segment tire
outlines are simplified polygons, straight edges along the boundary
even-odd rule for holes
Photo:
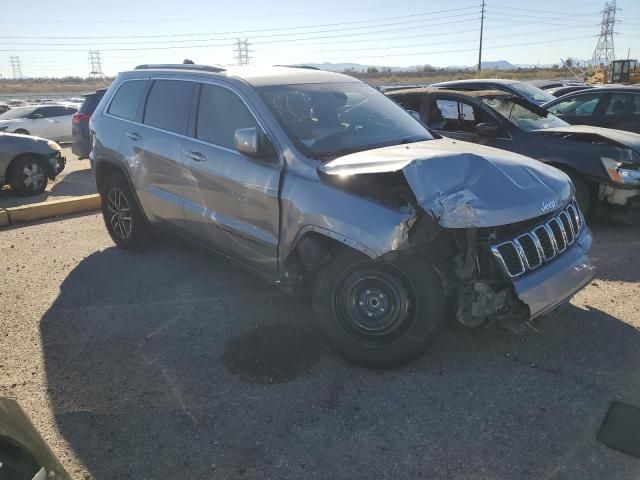
[[[565,172],[570,178],[575,188],[575,194],[576,200],[580,209],[585,217],[590,216],[592,205],[593,207],[592,196],[590,190],[586,183],[579,174],[572,172]]]
[[[30,135],[30,134],[27,130],[23,129],[18,129],[13,132],[13,133],[18,134],[26,135]]]
[[[444,322],[444,296],[440,277],[427,262],[417,262],[415,258],[392,263],[371,260],[359,253],[346,249],[339,249],[328,262],[319,269],[314,281],[312,296],[312,305],[319,325],[331,346],[349,362],[368,368],[385,369],[399,367],[412,361],[421,356],[442,330]]]
[[[48,175],[47,173],[48,167],[45,159],[36,155],[24,155],[14,160],[9,168],[8,175],[8,181],[14,191],[23,196],[29,196],[38,195],[45,191],[48,181]]]
[[[140,210],[127,181],[122,173],[114,173],[108,177],[100,193],[103,217],[108,232],[115,244],[121,249],[132,249],[139,248],[149,243],[152,238],[152,231],[146,219]]]

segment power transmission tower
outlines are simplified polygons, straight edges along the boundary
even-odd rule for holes
[[[601,32],[591,60],[594,65],[601,63],[608,64],[615,59],[614,44],[614,30],[616,11],[617,11],[616,0],[612,0],[606,3],[602,14]]]
[[[236,54],[236,60],[238,65],[248,65],[251,57],[249,55],[250,50],[249,49],[249,43],[247,39],[242,39],[238,38],[236,42],[234,51]]]
[[[19,56],[10,56],[10,64],[12,68],[13,72],[13,75],[14,79],[18,79],[22,78],[21,65],[20,59]]]
[[[481,71],[482,52],[483,36],[483,26],[485,15],[485,0],[482,1],[481,20],[480,36],[479,47],[478,68],[476,70]]]
[[[99,50],[90,50],[88,57],[90,65],[90,71],[89,78],[97,78],[101,79],[104,78],[104,74],[102,70],[102,61],[101,54]]]

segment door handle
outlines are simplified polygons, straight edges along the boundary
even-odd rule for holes
[[[197,162],[202,162],[206,160],[206,158],[202,153],[195,151],[187,151],[186,156]]]
[[[141,139],[142,138],[141,135],[135,132],[125,132],[126,136],[135,141],[137,141]]]

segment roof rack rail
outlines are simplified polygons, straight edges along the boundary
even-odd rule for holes
[[[322,70],[319,68],[314,66],[308,65],[283,65],[277,64],[279,65],[274,65],[274,67],[281,67],[296,68],[314,70]]]
[[[191,70],[211,72],[217,73],[226,71],[226,69],[222,67],[212,66],[207,65],[189,64],[143,64],[135,67],[135,70],[156,69],[170,69],[187,70]]]

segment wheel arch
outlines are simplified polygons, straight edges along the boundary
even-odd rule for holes
[[[117,173],[123,175],[127,182],[138,208],[148,222],[148,219],[139,199],[136,190],[129,174],[125,167],[114,160],[102,157],[103,158],[96,159],[93,167],[94,175],[97,191],[99,194],[103,194],[104,185],[106,181],[112,174]]]
[[[52,167],[43,154],[36,152],[22,152],[15,156],[9,163],[6,170],[5,177],[5,183],[9,179],[12,173],[12,170],[17,162],[21,159],[25,157],[33,156],[37,157],[43,161],[43,164],[49,178],[53,171]]]

